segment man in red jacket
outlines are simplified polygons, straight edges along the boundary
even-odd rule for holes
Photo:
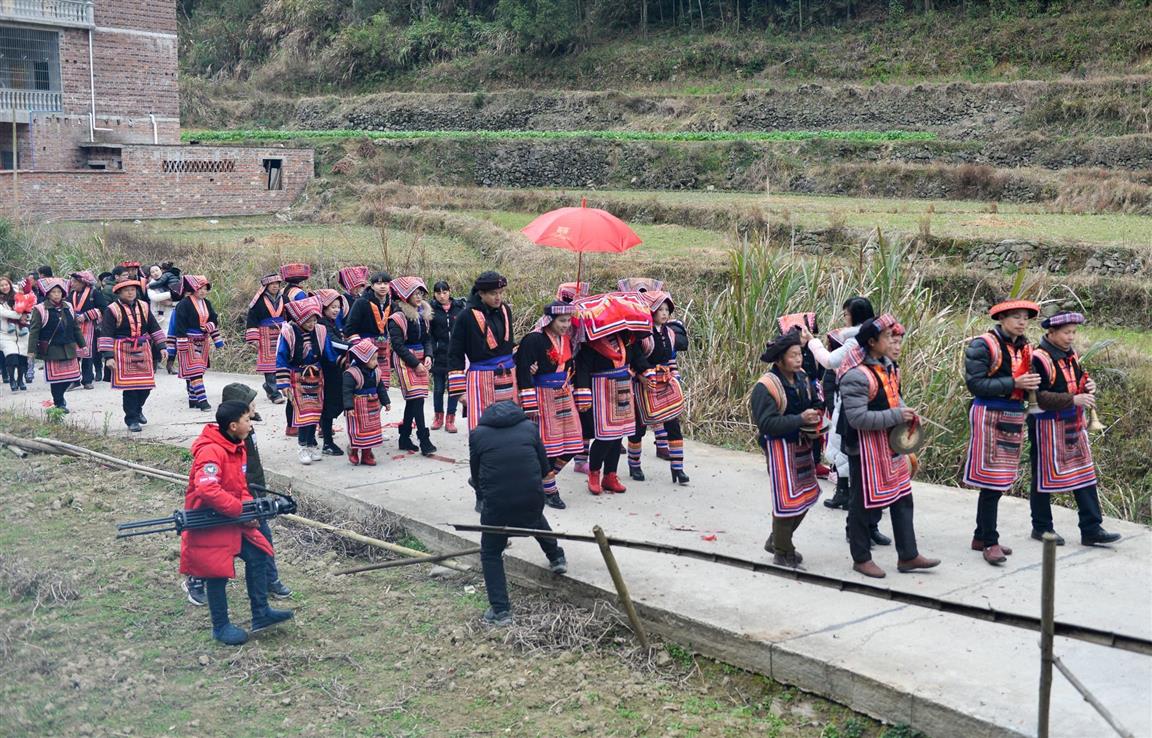
[[[260,532],[257,521],[184,531],[182,535],[180,573],[204,579],[214,638],[227,645],[240,645],[247,641],[248,633],[230,622],[225,587],[227,580],[235,576],[234,557],[244,559],[246,585],[252,613],[252,633],[293,618],[292,611],[272,609],[268,606],[266,569],[268,558],[274,554],[271,544]],[[252,430],[249,405],[231,400],[218,406],[215,424],[206,425],[192,447],[193,461],[184,507],[189,510],[208,508],[228,517],[239,517],[244,502],[253,499],[247,487],[245,439]]]

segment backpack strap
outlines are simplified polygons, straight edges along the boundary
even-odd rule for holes
[[[1044,372],[1049,383],[1054,383],[1056,376],[1056,369],[1054,361],[1050,354],[1043,348],[1038,347],[1032,353],[1032,358],[1040,365]]]
[[[768,392],[776,404],[778,416],[784,414],[787,406],[787,397],[781,380],[773,372],[767,372],[758,379],[758,384],[762,385]]]

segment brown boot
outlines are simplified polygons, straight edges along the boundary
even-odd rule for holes
[[[971,550],[976,551],[982,551],[985,549],[985,545],[983,541],[973,538],[971,545]],[[1000,549],[1005,556],[1010,556],[1014,552],[1010,547],[1000,545]]]
[[[448,414],[445,420],[445,424],[444,428],[447,433],[457,433],[457,429],[455,423],[455,414]]]
[[[997,545],[986,546],[983,550],[983,557],[986,562],[993,565],[998,565],[1007,561],[1007,557],[1004,553],[1002,547]]]
[[[921,555],[917,555],[914,559],[903,561],[898,561],[898,572],[905,573],[920,569],[928,569],[936,567],[941,563],[939,559],[931,559]]]
[[[431,430],[439,430],[443,427],[444,421],[444,413],[438,413],[435,413],[433,422],[430,427]]]
[[[883,578],[887,575],[882,569],[871,560],[859,563],[854,563],[853,568],[856,572],[863,574],[865,576],[873,578]]]

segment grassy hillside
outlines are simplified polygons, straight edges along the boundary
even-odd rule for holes
[[[1142,74],[1152,71],[1152,43],[1147,32],[1148,0],[1120,2],[913,2],[906,0],[839,2],[816,0],[799,6],[806,15],[797,16],[792,3],[767,3],[760,0],[713,0],[696,3],[704,17],[678,14],[683,2],[612,3],[605,0],[515,0],[424,3],[390,0],[182,0],[181,52],[187,87],[195,88],[193,77],[254,82],[264,91],[299,93],[340,90],[474,91],[517,88],[628,89],[684,94],[726,92],[790,81],[818,79],[864,82],[911,82],[931,80],[1007,81],[1075,76]],[[634,12],[642,5],[649,9],[646,26]]]

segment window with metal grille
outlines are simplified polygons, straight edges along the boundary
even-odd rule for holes
[[[229,173],[235,171],[235,160],[163,160],[163,173]]]
[[[0,26],[0,89],[51,92],[60,92],[59,36],[57,32],[34,30],[20,27]]]

